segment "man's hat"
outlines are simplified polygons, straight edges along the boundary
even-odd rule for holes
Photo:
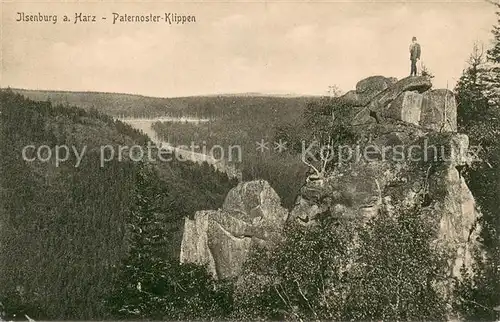
[[[416,41],[418,39],[414,36],[412,39],[412,41]]]

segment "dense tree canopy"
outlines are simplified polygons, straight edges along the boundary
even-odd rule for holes
[[[500,63],[500,25],[493,27],[494,42],[492,47],[485,53],[484,46],[475,45],[467,66],[455,89],[458,105],[458,121],[459,131],[468,134],[471,146],[480,147],[480,161],[471,165],[464,173],[468,185],[474,195],[481,212],[480,224],[482,228],[481,239],[484,246],[485,254],[476,254],[476,263],[473,274],[469,274],[465,280],[458,284],[458,294],[459,308],[467,318],[476,320],[495,319],[496,314],[493,308],[500,304],[500,204],[498,196],[500,195],[500,148],[498,144],[498,138],[500,134],[500,98],[497,91],[500,86],[500,70],[496,64]]]

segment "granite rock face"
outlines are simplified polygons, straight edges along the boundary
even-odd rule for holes
[[[416,139],[412,139],[411,135],[397,137],[393,132],[373,139],[370,145],[376,146],[379,152],[373,155],[371,160],[338,164],[332,172],[326,174],[322,180],[308,181],[302,188],[290,216],[290,220],[295,220],[306,226],[315,225],[322,216],[329,216],[341,220],[355,220],[366,221],[374,217],[382,210],[409,208],[420,203],[423,196],[426,201],[422,209],[430,220],[434,222],[438,232],[435,237],[437,242],[445,244],[452,253],[456,254],[454,263],[450,263],[450,273],[457,277],[462,263],[470,268],[472,248],[477,247],[475,239],[478,235],[480,229],[475,225],[480,214],[476,208],[475,201],[458,169],[470,161],[468,153],[468,139],[466,135],[450,133],[428,133]]]
[[[192,219],[186,217],[185,221],[183,238],[181,243],[180,262],[190,262],[207,265],[210,272],[217,278],[226,278],[238,275],[252,245],[256,243],[264,246],[275,244],[280,238],[282,229],[288,216],[286,209],[281,207],[279,197],[266,181],[258,180],[241,183],[229,192],[221,209],[217,210],[198,211]]]
[[[391,86],[397,82],[397,78],[387,77],[378,75],[376,76],[371,76],[358,82],[356,85],[356,92],[363,94],[371,94],[375,95]]]
[[[457,104],[453,92],[445,89],[438,89],[425,92],[423,95],[421,111],[421,118],[420,125],[426,128],[436,131],[446,131],[457,132]]]
[[[372,76],[358,82],[356,85],[356,93],[362,97],[363,99],[368,101],[374,98],[376,95],[390,87],[391,87],[397,82],[397,78],[389,78],[382,76]]]
[[[351,104],[359,106],[364,106],[369,102],[377,95],[383,91],[394,85],[397,81],[397,79],[392,77],[376,76],[372,76],[358,82],[356,85],[356,90],[349,91],[342,97],[351,103]]]
[[[421,117],[422,111],[422,107],[423,95],[417,92],[405,91],[398,96],[395,100],[388,105],[387,109],[384,110],[382,115],[385,117],[391,118],[403,121],[412,124],[419,125]]]
[[[382,210],[389,212],[395,209],[405,209],[426,200],[421,209],[436,226],[435,241],[446,245],[451,254],[456,254],[449,268],[452,275],[459,276],[460,265],[471,266],[473,249],[479,246],[476,240],[480,230],[477,221],[480,215],[474,199],[459,170],[472,161],[468,151],[468,136],[457,133],[457,108],[454,93],[445,89],[433,89],[430,79],[426,77],[409,77],[396,82],[386,82],[379,76],[360,81],[355,90],[344,95],[343,99],[360,102],[361,94],[368,91],[371,96],[351,121],[365,136],[359,146],[365,147],[370,146],[375,149],[370,158],[363,157],[336,164],[330,172],[324,173],[322,179],[306,180],[297,198],[295,207],[291,211],[289,220],[297,221],[305,226],[314,225],[325,215],[342,220],[359,219],[363,222],[375,216]]]
[[[429,90],[433,86],[429,78],[422,76],[415,76],[413,77],[408,77],[398,81],[398,82],[381,92],[377,95],[370,101],[369,106],[370,110],[377,112],[382,112],[386,108],[388,104],[395,100],[398,96],[405,92],[409,92],[414,91],[419,93],[423,93]]]
[[[453,92],[445,89],[437,89],[431,90],[432,84],[429,78],[422,76],[408,77],[393,83],[387,79],[378,76],[374,78],[368,78],[359,82],[356,91],[351,91],[345,94],[342,98],[355,106],[362,106],[354,121],[354,125],[365,125],[375,121],[372,116],[375,116],[377,123],[386,118],[401,121],[419,126],[425,129],[442,132],[457,132],[457,105]],[[369,95],[363,95],[366,91]],[[371,84],[370,88],[367,84]]]
[[[455,256],[449,267],[451,275],[459,276],[462,264],[470,268],[472,263],[472,252],[478,245],[476,239],[480,230],[478,219],[480,215],[472,195],[459,171],[464,165],[472,162],[468,152],[468,136],[457,133],[457,104],[452,92],[445,89],[433,89],[429,77],[409,77],[392,84],[382,85],[376,82],[379,93],[373,96],[356,115],[352,121],[366,138],[360,145],[365,148],[370,145],[375,151],[369,159],[362,157],[352,161],[335,164],[334,170],[323,174],[322,180],[307,180],[300,192],[289,218],[307,226],[316,224],[321,217],[329,216],[343,220],[359,219],[363,222],[375,216],[382,210],[389,212],[395,209],[406,209],[414,205],[419,206],[436,228],[435,241],[444,245]]]
[[[436,90],[430,90],[422,93],[406,91],[402,93],[384,109],[381,114],[384,117],[390,118],[421,126],[427,129],[442,132],[456,132],[457,128],[457,107],[453,92],[445,89],[438,89]]]

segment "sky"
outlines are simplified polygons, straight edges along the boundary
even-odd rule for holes
[[[116,92],[166,97],[250,92],[309,95],[325,94],[329,85],[337,85],[344,92],[355,88],[357,81],[372,75],[404,78],[410,73],[408,46],[415,35],[422,47],[422,61],[435,76],[434,87],[452,89],[459,78],[475,41],[483,42],[487,48],[491,42],[491,29],[496,22],[495,7],[484,0],[456,1],[294,1],[224,2],[108,1],[46,1],[1,0],[1,65],[0,86],[33,89]],[[195,16],[196,22],[178,25],[165,23],[112,23],[113,13],[134,15],[174,13]],[[58,15],[58,23],[18,22],[19,12],[28,14]],[[97,17],[95,23],[73,23],[76,12]],[[71,22],[61,21],[66,14]]]

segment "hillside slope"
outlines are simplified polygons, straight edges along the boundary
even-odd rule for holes
[[[105,318],[104,300],[111,285],[116,267],[128,252],[127,237],[127,222],[133,206],[136,176],[143,163],[115,159],[100,167],[100,147],[104,145],[145,145],[148,138],[124,124],[94,111],[89,112],[79,108],[55,106],[48,102],[35,102],[9,91],[0,91],[1,112],[0,143],[1,158],[0,163],[0,259],[0,301],[8,311],[28,314],[39,319],[96,319]],[[162,186],[165,192],[156,203],[163,215],[162,220],[168,232],[169,248],[163,251],[177,258],[180,246],[182,218],[198,210],[221,205],[225,194],[236,183],[205,165],[174,161],[153,164],[158,177],[152,177],[150,184]],[[77,159],[73,154],[68,160],[57,165],[52,157],[47,163],[39,160],[23,161],[21,151],[28,145],[39,147],[46,144],[55,153],[55,147],[65,145],[81,151],[86,146],[86,151],[79,166],[75,167]]]
[[[320,99],[317,97],[286,97],[245,94],[180,97],[173,98],[157,97],[152,97],[130,94],[95,92],[78,92],[14,89],[12,90],[35,101],[50,101],[55,104],[72,105],[87,109],[96,108],[99,112],[118,117],[168,116],[193,116],[209,118],[221,118],[233,114],[240,116],[265,116],[277,109],[282,113],[282,117],[287,119],[294,116],[298,116],[307,102]]]

